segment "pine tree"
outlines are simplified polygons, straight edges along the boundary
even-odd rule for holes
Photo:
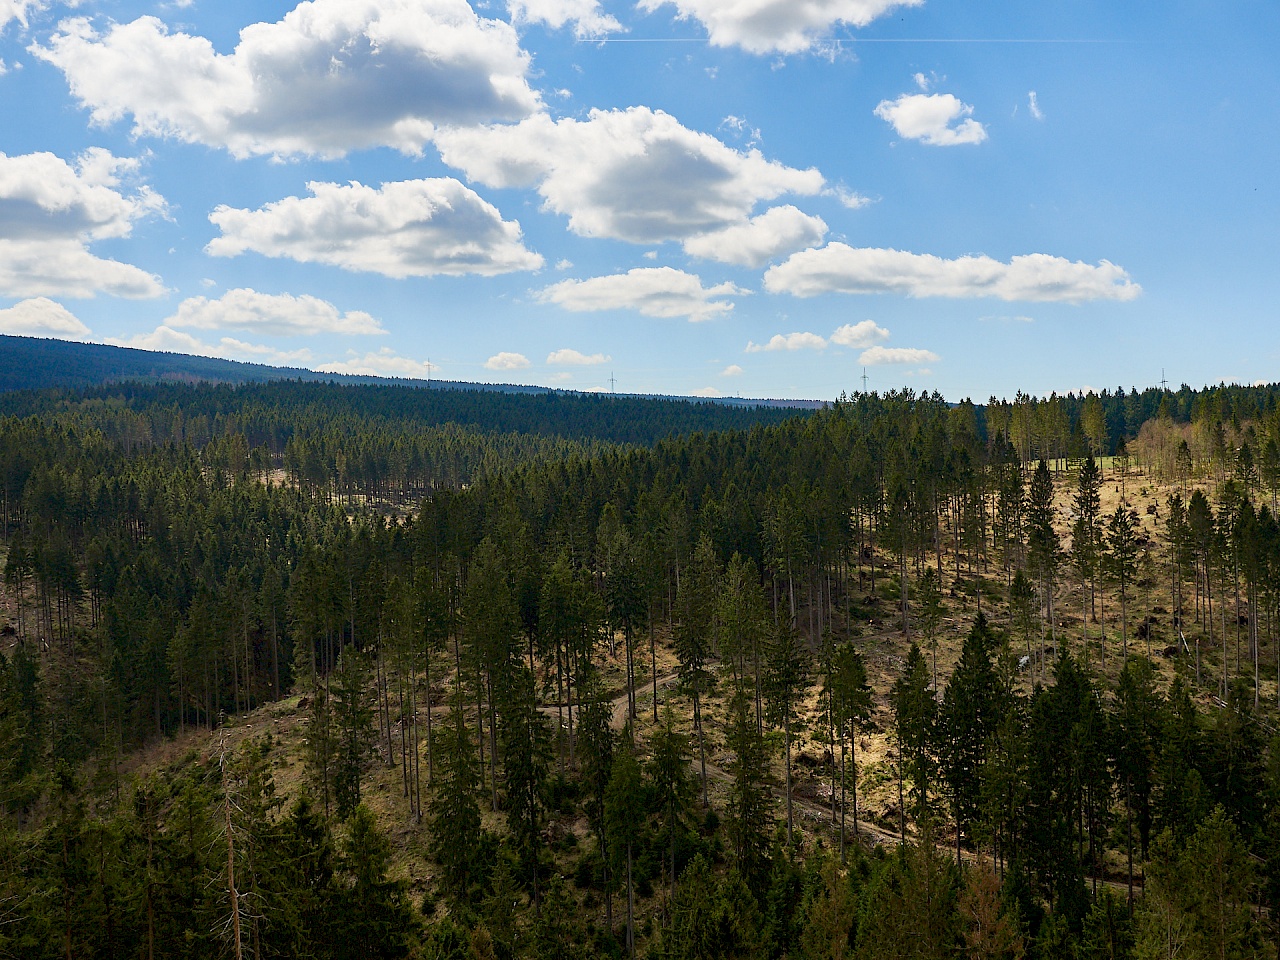
[[[707,666],[713,652],[715,602],[720,581],[719,566],[711,540],[705,534],[699,541],[692,561],[681,582],[678,599],[680,616],[675,633],[676,652],[679,659],[680,685],[693,698],[695,734],[698,740],[702,780],[703,806],[708,806],[705,741],[702,723],[701,701],[714,679]]]
[[[1102,533],[1100,521],[1101,500],[1100,496],[1101,474],[1093,457],[1089,455],[1081,466],[1077,480],[1077,489],[1073,499],[1075,518],[1072,524],[1071,560],[1081,580],[1082,635],[1088,650],[1088,622],[1091,615],[1095,615],[1094,606],[1096,579],[1102,544]]]
[[[362,655],[351,646],[342,651],[330,687],[332,702],[335,743],[333,775],[333,791],[338,819],[345,821],[361,802],[361,782],[365,768],[371,756],[376,735],[373,712],[369,704],[367,665]]]
[[[858,835],[858,778],[857,739],[860,728],[870,719],[872,706],[872,692],[868,682],[865,664],[860,654],[851,643],[844,643],[834,651],[830,681],[833,719],[840,742],[840,850],[842,862],[845,856],[844,802],[846,794],[846,749],[851,747],[853,794],[854,834]]]
[[[651,785],[655,810],[660,820],[665,841],[670,883],[674,886],[677,872],[676,856],[677,839],[686,828],[686,820],[690,812],[696,788],[688,772],[690,757],[688,738],[676,729],[674,716],[669,705],[664,707],[661,724],[650,738],[651,759],[649,763],[648,778]]]
[[[918,580],[916,587],[916,596],[918,611],[917,619],[925,646],[930,652],[934,691],[938,691],[937,660],[938,632],[941,626],[944,612],[938,573],[931,567],[926,567]]]
[[[506,787],[504,803],[508,826],[520,868],[520,879],[530,888],[535,906],[540,908],[540,876],[542,869],[542,825],[546,804],[547,777],[551,763],[550,737],[546,722],[537,708],[533,678],[525,666],[518,666],[512,670],[510,687],[502,691],[503,704],[500,716]]]
[[[763,890],[769,863],[768,847],[772,824],[771,806],[768,789],[771,779],[767,747],[756,726],[748,691],[740,684],[729,703],[729,724],[726,734],[726,745],[734,756],[728,767],[731,779],[730,797],[726,811],[726,825],[735,867],[751,890],[758,892]]]
[[[468,902],[473,888],[482,878],[480,855],[483,833],[477,797],[481,787],[475,750],[464,718],[461,699],[456,697],[449,718],[438,729],[439,742],[436,749],[440,769],[428,809],[431,829],[431,854],[441,868],[441,886],[446,898],[458,908]]]
[[[358,805],[349,818],[339,869],[346,882],[346,896],[339,909],[341,936],[333,945],[335,958],[358,960],[402,957],[415,926],[413,914],[405,898],[403,882],[389,878],[390,844],[378,830],[373,816],[366,806]]]
[[[1150,662],[1142,658],[1134,657],[1126,661],[1117,684],[1114,714],[1112,718],[1112,762],[1120,788],[1126,814],[1126,849],[1129,903],[1133,902],[1134,862],[1134,827],[1136,821],[1141,856],[1145,858],[1148,849],[1152,820],[1151,794],[1153,770],[1159,733],[1159,703],[1154,684],[1154,675]]]
[[[894,716],[894,735],[896,740],[900,834],[905,842],[905,821],[906,809],[904,787],[906,781],[910,780],[913,815],[918,821],[929,812],[928,797],[935,766],[933,749],[937,708],[937,702],[929,690],[928,667],[917,645],[913,643],[900,676],[895,682],[890,698]]]
[[[979,614],[964,642],[960,658],[944,694],[938,717],[941,773],[948,785],[957,827],[957,862],[960,856],[961,834],[970,832],[980,816],[982,786],[989,741],[1003,712],[1000,685],[991,660],[994,639],[984,615]]]
[[[627,913],[626,947],[629,957],[635,957],[635,936],[634,923],[635,905],[633,872],[636,850],[642,839],[643,816],[641,769],[635,755],[629,730],[623,735],[621,748],[617,751],[605,795],[604,816],[611,858],[615,863],[615,872],[622,872],[625,877]]]
[[[1138,519],[1135,512],[1119,505],[1109,519],[1106,534],[1106,548],[1105,561],[1108,571],[1120,587],[1122,622],[1122,655],[1128,658],[1127,639],[1127,616],[1128,586],[1136,577],[1138,548],[1135,527]]]
[[[1046,463],[1043,459],[1038,462],[1028,490],[1026,524],[1027,529],[1028,561],[1038,580],[1041,605],[1045,609],[1051,635],[1056,645],[1056,635],[1053,602],[1061,550],[1059,538],[1054,525],[1056,510],[1053,504],[1053,482]]]
[[[1254,910],[1254,870],[1247,849],[1224,810],[1218,808],[1199,826],[1185,847],[1179,848],[1168,833],[1162,834],[1153,847],[1152,859],[1147,869],[1146,890],[1138,917],[1137,956],[1143,960],[1171,960],[1182,956],[1223,958],[1227,960],[1261,960],[1272,954],[1263,942]]]
[[[792,728],[796,718],[796,710],[806,687],[810,659],[799,632],[790,626],[781,624],[774,630],[766,651],[766,695],[769,719],[775,724],[780,723],[784,733],[786,805],[787,809],[787,845],[792,847],[793,819],[792,790]]]

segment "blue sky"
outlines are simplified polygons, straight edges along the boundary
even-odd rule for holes
[[[1280,9],[1274,3],[1044,4],[934,0],[488,0],[313,0],[309,2],[0,0],[0,332],[89,340],[347,372],[536,384],[627,392],[825,398],[861,387],[938,390],[950,399],[1136,385],[1280,380],[1280,187]]]

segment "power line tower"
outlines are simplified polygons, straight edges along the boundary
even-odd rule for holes
[[[610,385],[610,393],[612,394],[616,393],[616,378],[611,370],[610,377],[608,381]]]
[[[863,386],[863,392],[864,396],[867,392],[867,385],[868,379],[865,368],[864,366],[861,378]]]

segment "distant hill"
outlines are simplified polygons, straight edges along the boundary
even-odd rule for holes
[[[421,389],[470,390],[517,394],[568,394],[577,393],[539,386],[408,379],[333,373],[107,345],[27,337],[0,335],[0,392],[43,389],[53,387],[79,389],[127,381],[147,382],[241,384],[284,380],[409,387]],[[826,404],[815,400],[669,397],[735,406],[818,409]],[[656,396],[652,395],[625,394],[619,396]]]

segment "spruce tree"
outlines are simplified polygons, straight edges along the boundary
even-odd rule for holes
[[[980,815],[982,785],[989,742],[1002,713],[1001,690],[991,657],[995,641],[984,615],[979,614],[965,639],[959,661],[946,688],[938,717],[941,773],[948,786],[957,827],[957,861],[960,857],[961,835],[971,832]]]
[[[726,811],[726,825],[735,867],[751,890],[757,893],[763,892],[769,865],[768,850],[772,824],[771,804],[768,791],[771,780],[768,749],[755,724],[749,693],[743,685],[738,685],[729,704],[729,724],[726,734],[726,745],[734,757],[727,766],[731,779],[730,797]]]
[[[929,792],[935,768],[934,744],[937,702],[929,690],[929,676],[927,664],[917,645],[912,643],[901,674],[894,684],[890,697],[894,718],[894,730],[899,800],[899,818],[900,834],[905,842],[906,793],[904,784],[909,780],[911,784],[910,794],[914,819],[921,820],[929,811]]]
[[[468,903],[473,887],[482,879],[483,871],[480,856],[483,835],[481,817],[477,799],[481,787],[476,754],[464,717],[460,698],[455,698],[449,717],[438,729],[437,755],[439,771],[428,809],[430,825],[431,853],[441,870],[441,889],[446,898],[457,908]]]
[[[341,653],[330,687],[335,735],[333,790],[338,820],[346,820],[361,802],[361,784],[364,770],[371,756],[376,735],[373,712],[369,704],[367,665],[362,655],[353,647],[348,647]]]
[[[1053,502],[1053,483],[1046,461],[1041,459],[1037,465],[1028,489],[1026,522],[1028,561],[1037,578],[1042,606],[1045,610],[1051,636],[1056,641],[1053,602],[1061,550],[1060,541],[1054,526],[1056,511]]]
[[[766,652],[766,690],[769,720],[783,727],[785,762],[785,783],[787,818],[787,845],[792,847],[793,819],[792,788],[792,729],[796,719],[797,708],[807,685],[810,657],[798,630],[780,623],[770,638]]]

